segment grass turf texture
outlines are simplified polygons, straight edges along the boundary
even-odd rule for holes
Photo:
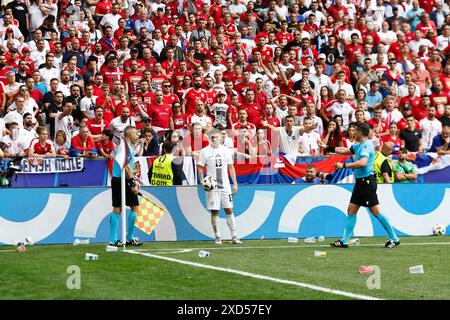
[[[26,252],[16,252],[14,247],[0,247],[0,269],[3,275],[0,279],[0,299],[205,299],[291,300],[314,299],[346,299],[350,298],[285,284],[250,278],[238,275],[165,261],[149,257],[121,252],[105,252],[105,244],[75,245],[38,245],[27,247]],[[450,276],[449,261],[450,237],[407,237],[401,239],[402,246],[392,249],[384,249],[385,238],[361,238],[361,245],[342,250],[326,246],[332,239],[326,239],[325,243],[306,244],[300,239],[298,244],[290,244],[285,240],[244,240],[244,245],[238,246],[226,243],[218,247],[212,241],[202,242],[153,242],[134,249],[147,249],[143,252],[187,261],[227,268],[359,294],[385,299],[450,299]],[[381,289],[369,290],[366,285],[369,274],[358,274],[359,265],[378,265],[381,269]],[[66,271],[72,264],[81,268],[81,290],[67,290],[66,281],[70,275]],[[424,264],[425,274],[409,274],[409,267]],[[99,261],[85,261],[85,252],[99,254]],[[211,256],[207,258],[198,258],[200,248],[211,251]],[[327,251],[327,257],[314,257],[314,250]],[[181,248],[196,248],[188,252],[176,252]],[[421,243],[432,243],[429,245],[418,245]]]

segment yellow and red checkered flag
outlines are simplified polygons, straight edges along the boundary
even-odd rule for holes
[[[135,222],[135,226],[142,231],[149,235],[150,235],[162,217],[166,213],[163,209],[147,198],[139,194],[139,201],[140,203],[137,210],[137,214]]]

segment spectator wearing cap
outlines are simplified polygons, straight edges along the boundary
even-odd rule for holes
[[[20,84],[15,81],[15,73],[12,71],[8,71],[5,75],[6,79],[6,83],[4,86],[4,92],[6,96],[6,106],[8,106],[13,102],[16,95],[18,94],[19,90]]]
[[[216,98],[217,96],[217,102],[209,106],[209,114],[211,114],[213,119],[212,126],[216,127],[220,125],[226,128],[227,126],[227,113],[229,106],[225,102],[227,98],[227,93],[223,90],[218,90],[217,93]]]

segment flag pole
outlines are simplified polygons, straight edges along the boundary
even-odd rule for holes
[[[125,166],[122,170],[121,179],[121,205],[122,225],[122,238],[123,248],[125,251],[126,243],[126,185],[125,187],[126,182],[125,177],[126,173],[125,168]]]

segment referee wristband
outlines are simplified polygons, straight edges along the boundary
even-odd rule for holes
[[[330,152],[334,153],[336,148],[333,146],[328,146],[327,148],[326,146],[326,151],[329,152]]]

